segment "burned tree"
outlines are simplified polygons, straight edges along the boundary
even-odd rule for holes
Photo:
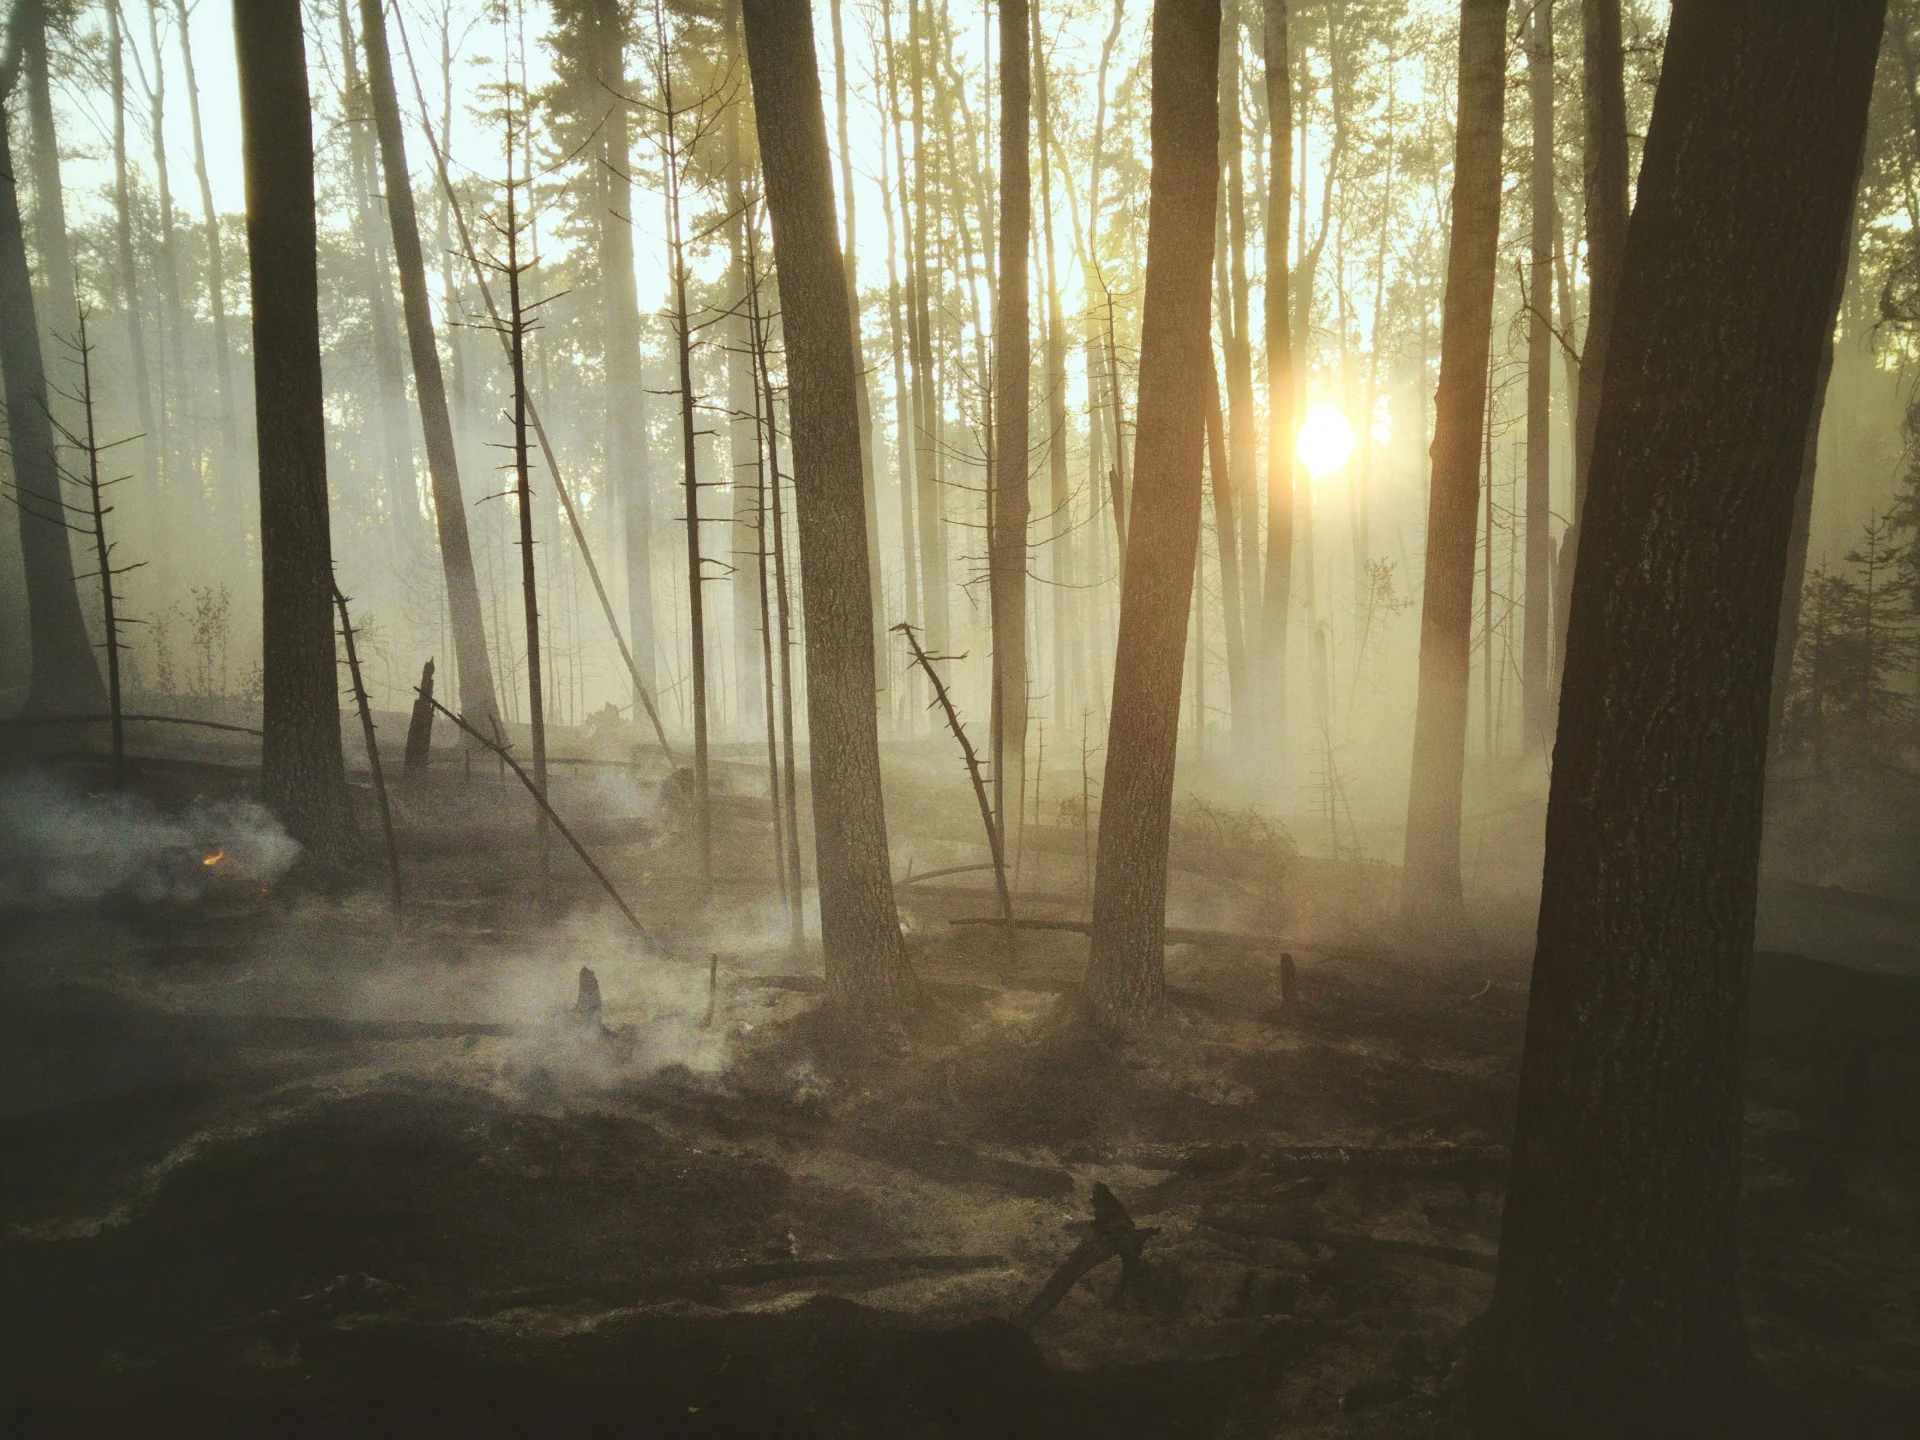
[[[745,31],[786,341],[808,677],[807,695],[821,924],[829,997],[867,1010],[903,1002],[913,989],[891,885],[874,703],[875,665],[863,496],[857,383],[810,10],[806,0],[744,0]]]
[[[1596,430],[1581,565],[1575,581],[1516,1132],[1483,1380],[1518,1433],[1586,1437],[1753,1434],[1736,1223],[1742,1152],[1741,1050],[1753,940],[1775,617],[1822,345],[1833,323],[1834,275],[1845,243],[1885,0],[1770,6],[1683,0],[1676,4],[1625,251]]]
[[[326,447],[318,300],[314,159],[304,37],[298,0],[234,0],[246,185],[259,485],[263,620],[263,704],[262,797],[295,837],[326,861],[343,855],[351,825],[341,741],[333,621],[333,578],[326,481]]]
[[[1456,140],[1439,383],[1435,401],[1418,691],[1401,897],[1403,922],[1414,931],[1443,938],[1461,929],[1460,836],[1481,457],[1500,206],[1507,0],[1462,0]]]
[[[1213,0],[1155,0],[1152,42],[1151,190],[1129,561],[1122,580],[1120,624],[1099,835],[1088,987],[1096,1006],[1111,1018],[1147,1016],[1163,1006],[1166,870],[1186,634],[1200,532],[1204,419],[1212,377],[1208,306],[1217,190],[1219,7]]]

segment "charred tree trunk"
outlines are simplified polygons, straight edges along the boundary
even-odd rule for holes
[[[1750,6],[1723,0],[1682,0],[1675,6],[1627,245],[1594,441],[1585,553],[1576,582],[1548,819],[1541,913],[1485,1380],[1524,1433],[1588,1438],[1753,1435],[1737,1272],[1742,1117],[1741,1042],[1757,889],[1770,672],[1793,505],[1859,164],[1885,0]]]
[[[246,187],[260,505],[264,667],[262,798],[300,842],[327,862],[343,856],[351,826],[340,736],[318,299],[316,214],[310,102],[299,0],[234,0]]]
[[[380,0],[359,0],[372,112],[379,143],[388,212],[430,477],[458,675],[460,711],[483,732],[498,735],[494,685],[460,479],[457,453],[431,313],[416,209],[406,159],[403,128]]]
[[[1268,415],[1266,556],[1261,611],[1249,658],[1249,669],[1259,680],[1271,754],[1284,736],[1286,701],[1286,654],[1292,579],[1295,503],[1294,480],[1294,390],[1288,236],[1292,207],[1293,129],[1287,0],[1265,0],[1265,81],[1272,151],[1268,166],[1267,278],[1264,305],[1267,358]],[[1253,524],[1251,512],[1242,523]]]
[[[66,504],[62,490],[13,160],[9,121],[0,107],[0,371],[3,375],[13,487],[28,602],[31,664],[26,714],[97,714],[107,699],[81,610],[71,554]],[[9,27],[23,23],[17,7]]]
[[[1549,660],[1552,619],[1550,582],[1550,502],[1551,370],[1555,346],[1548,309],[1558,226],[1554,158],[1553,0],[1540,0],[1530,17],[1528,36],[1528,85],[1532,125],[1530,174],[1531,212],[1526,441],[1524,623],[1522,669],[1524,754],[1543,751],[1551,741],[1552,684]]]
[[[1417,707],[1401,899],[1403,919],[1412,930],[1457,930],[1462,925],[1459,854],[1480,471],[1500,206],[1507,0],[1462,0],[1458,113],[1448,261],[1431,470]]]
[[[1099,837],[1087,989],[1097,1009],[1112,1019],[1148,1017],[1164,1006],[1165,881],[1186,632],[1201,517],[1204,420],[1210,383],[1209,294],[1218,180],[1218,77],[1220,10],[1217,0],[1155,0],[1152,36],[1151,182],[1130,550],[1124,577]]]
[[[906,999],[913,987],[891,886],[879,761],[856,369],[836,222],[824,117],[808,0],[744,0],[746,40],[786,339],[803,593],[816,860],[828,993],[836,1002],[863,1010],[886,1007]]]
[[[1228,451],[1236,511],[1247,517],[1257,516],[1254,401],[1249,286],[1247,260],[1249,234],[1241,119],[1241,0],[1226,0],[1223,16],[1221,141],[1226,182],[1227,258],[1228,293],[1220,299],[1233,319],[1224,347],[1226,388],[1225,405]],[[1250,523],[1237,533],[1241,549],[1236,568],[1241,580],[1230,605],[1243,614],[1252,612],[1259,604],[1260,560],[1257,533]],[[1247,696],[1242,688],[1232,688],[1234,728],[1244,736],[1244,724],[1250,717]],[[1227,623],[1240,626],[1238,614]]]
[[[1574,451],[1574,496],[1572,521],[1561,547],[1559,605],[1561,650],[1564,655],[1566,618],[1581,537],[1582,520],[1628,219],[1629,163],[1620,0],[1583,0],[1583,119],[1585,135],[1583,174],[1587,236],[1588,320],[1580,361],[1582,382],[1575,406]]]
[[[1054,232],[1052,108],[1046,55],[1040,43],[1038,12],[1031,19],[1036,142],[1041,166],[1042,239],[1046,293],[1046,325],[1044,361],[1049,487],[1049,575],[1052,582],[1052,712],[1056,717],[1067,714],[1074,699],[1075,653],[1084,642],[1078,610],[1072,599],[1077,581],[1071,520],[1071,493],[1068,466],[1066,323],[1060,297]]]
[[[1030,34],[1028,0],[999,0],[1000,164],[1000,208],[994,390],[995,437],[989,480],[989,581],[993,644],[993,762],[995,813],[1004,849],[1011,834],[1005,802],[1010,777],[1014,796],[1024,795],[1025,745],[1028,716],[1026,639],[1029,490],[1030,341],[1028,256],[1031,218],[1030,150]],[[1016,821],[1023,808],[1016,800]]]
[[[115,245],[121,303],[128,340],[137,418],[142,436],[141,449],[151,490],[158,491],[160,474],[159,443],[139,296],[138,271],[132,236],[132,206],[127,145],[127,117],[125,71],[125,40],[118,3],[109,3],[107,9],[110,89],[113,109],[113,137]],[[168,534],[168,521],[163,514],[156,528],[164,548]],[[170,566],[171,556],[162,556],[163,574]]]

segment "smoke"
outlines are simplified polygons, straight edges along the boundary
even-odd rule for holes
[[[0,904],[24,908],[50,908],[115,900],[149,903],[197,900],[215,883],[270,883],[286,873],[301,847],[252,799],[197,800],[183,811],[163,816],[146,797],[130,793],[83,794],[49,775],[28,772],[0,778]]]

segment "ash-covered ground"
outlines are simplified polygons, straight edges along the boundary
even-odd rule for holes
[[[393,916],[368,809],[366,870],[318,877],[291,863],[218,754],[186,746],[139,781],[145,801],[88,799],[95,772],[50,762],[10,773],[0,974],[0,1364],[8,1433],[535,1434],[826,1436],[1450,1436],[1448,1372],[1490,1290],[1527,989],[1525,906],[1503,906],[1499,865],[1480,866],[1484,945],[1443,959],[1414,954],[1390,929],[1393,871],[1353,857],[1307,858],[1269,821],[1183,802],[1173,849],[1171,1012],[1162,1026],[1113,1037],[1076,1019],[1083,935],[950,924],[996,913],[991,877],[978,870],[914,879],[984,860],[976,813],[944,750],[890,750],[889,806],[901,903],[925,1003],[900,1026],[856,1032],[824,1010],[817,948],[791,947],[753,766],[725,764],[717,885],[703,897],[683,825],[644,768],[563,766],[555,800],[653,934],[642,939],[557,843],[544,895],[527,804],[487,763],[447,752],[399,815],[407,903]],[[1750,1330],[1782,1436],[1911,1437],[1920,1425],[1920,980],[1774,950],[1756,964],[1744,1217]],[[1071,804],[1029,826],[1018,861],[1023,916],[1084,918],[1085,836]],[[1913,920],[1806,886],[1768,891],[1762,933],[1827,934],[1885,961]],[[1089,1236],[1098,1183],[1137,1229],[1138,1267],[1107,1259],[1036,1317],[1034,1300]],[[581,1014],[581,967],[591,969],[601,1008]],[[1504,812],[1517,834],[1539,822],[1523,805]],[[1524,842],[1509,887],[1525,894]]]

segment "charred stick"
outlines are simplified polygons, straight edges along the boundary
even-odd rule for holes
[[[339,616],[354,696],[361,723],[372,783],[381,821],[394,913],[399,916],[402,910],[402,883],[389,799],[378,751],[374,724],[355,643],[355,632],[350,622],[347,599],[335,584],[334,599]]]

